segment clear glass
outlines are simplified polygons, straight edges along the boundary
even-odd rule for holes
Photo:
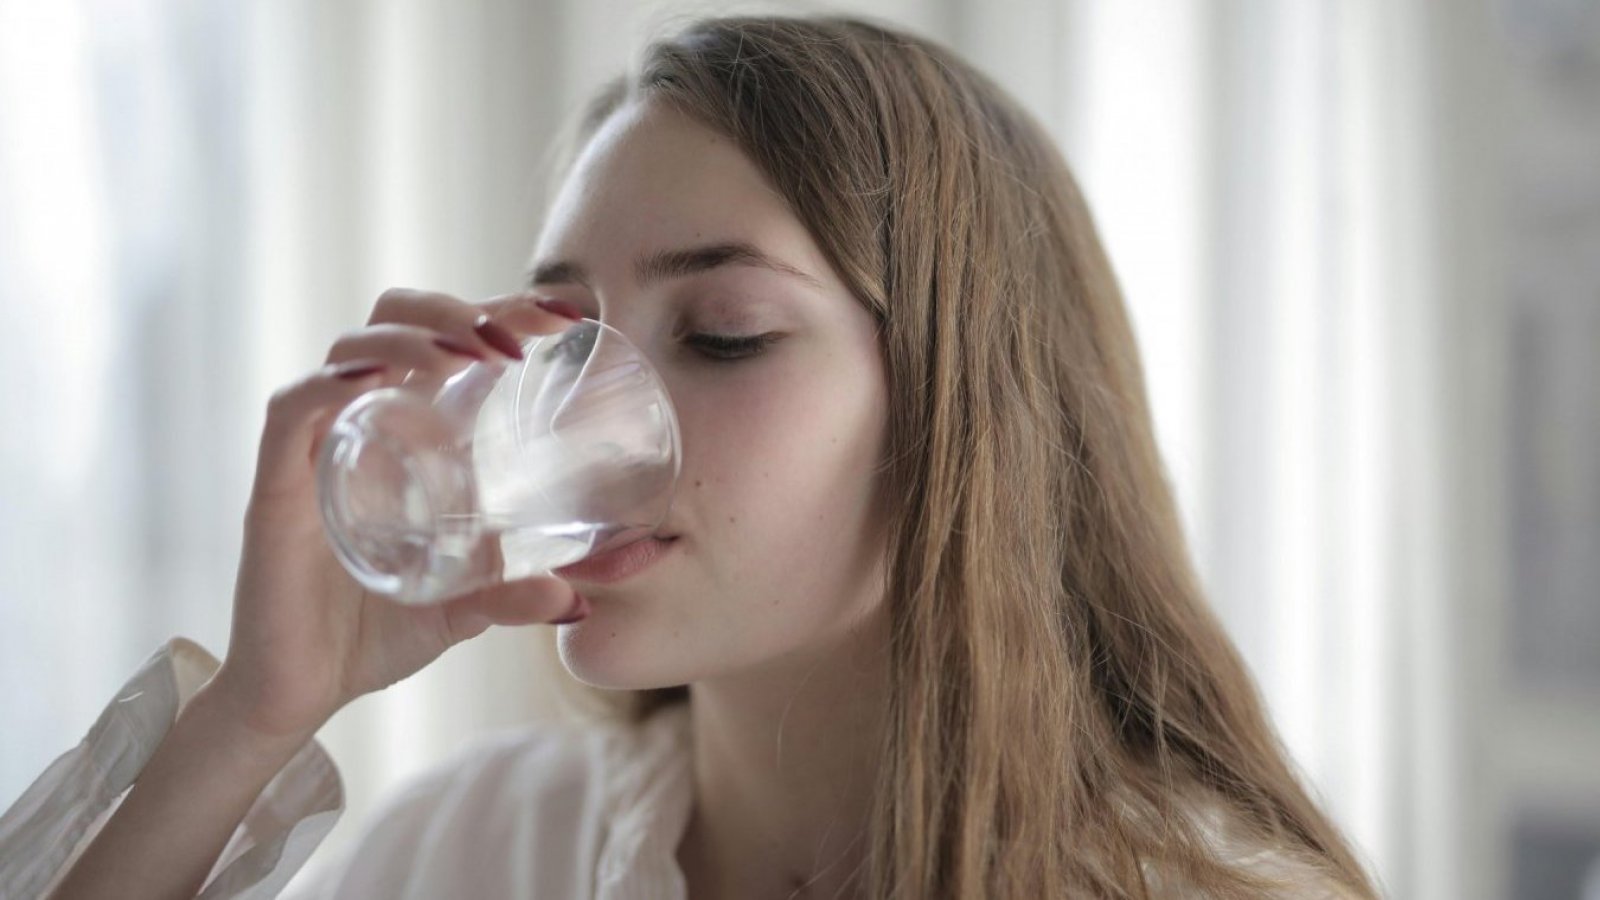
[[[680,439],[676,416],[665,386],[642,352],[611,326],[585,318],[560,333],[523,340],[524,359],[475,362],[433,390],[411,385],[370,390],[348,405],[333,422],[320,452],[316,477],[324,526],[340,563],[366,588],[404,603],[430,603],[496,583],[530,577],[651,535],[668,514],[679,474]]]

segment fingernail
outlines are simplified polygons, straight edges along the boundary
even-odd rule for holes
[[[552,298],[544,298],[536,301],[536,305],[547,311],[575,321],[583,320],[583,313],[576,306],[563,300]]]
[[[496,349],[507,355],[519,360],[524,358],[519,341],[506,329],[492,321],[488,313],[484,313],[476,320],[474,328],[483,339]]]
[[[445,351],[473,358],[480,361],[486,358],[476,347],[470,346],[453,338],[441,335],[434,338],[433,343]]]
[[[575,592],[575,601],[573,607],[563,618],[551,621],[549,624],[557,625],[574,623],[587,617],[590,612],[589,601],[580,593]]]
[[[334,376],[346,380],[352,380],[372,374],[387,368],[385,363],[378,363],[355,361],[340,364],[334,371]]]

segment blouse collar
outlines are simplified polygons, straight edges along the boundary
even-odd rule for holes
[[[598,864],[596,900],[682,900],[686,895],[685,879],[677,860],[677,850],[688,825],[692,804],[692,748],[688,702],[681,702],[659,709],[641,723],[620,729],[604,744],[604,777],[610,814]]]

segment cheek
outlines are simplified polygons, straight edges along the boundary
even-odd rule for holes
[[[617,592],[618,603],[597,602],[591,620],[560,632],[562,660],[577,677],[594,685],[622,688],[685,683],[782,657],[803,646],[834,641],[881,603],[881,531],[873,503],[874,473],[887,423],[884,380],[871,364],[873,347],[865,345],[858,354],[797,354],[788,364],[726,372],[675,372],[668,378],[682,432],[683,462],[672,517],[692,541],[670,566],[661,570],[648,593]]]
[[[840,586],[818,583],[821,578],[842,576],[868,528],[868,501],[885,415],[881,388],[863,367],[831,356],[797,365],[727,376],[719,383],[698,385],[689,409],[679,409],[684,439],[683,495],[697,527],[703,529],[705,548],[730,588],[759,591],[771,602],[794,590],[837,592]]]

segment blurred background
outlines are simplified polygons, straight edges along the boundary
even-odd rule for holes
[[[1005,85],[1054,132],[1089,197],[1136,321],[1164,450],[1202,574],[1306,776],[1394,898],[1600,899],[1600,53],[1600,4],[1591,0],[1150,0],[862,0],[848,6],[950,44]],[[688,15],[729,10],[828,11],[829,5],[630,2],[622,0],[0,0],[0,809],[83,735],[116,688],[173,633],[225,653],[242,518],[268,395],[312,367],[388,286],[427,287],[479,300],[518,284],[545,196],[541,162],[556,124],[656,31]],[[548,669],[534,661],[550,630],[496,628],[407,681],[344,709],[321,734],[344,775],[349,808],[307,871],[349,839],[378,795],[477,734],[552,713]]]

